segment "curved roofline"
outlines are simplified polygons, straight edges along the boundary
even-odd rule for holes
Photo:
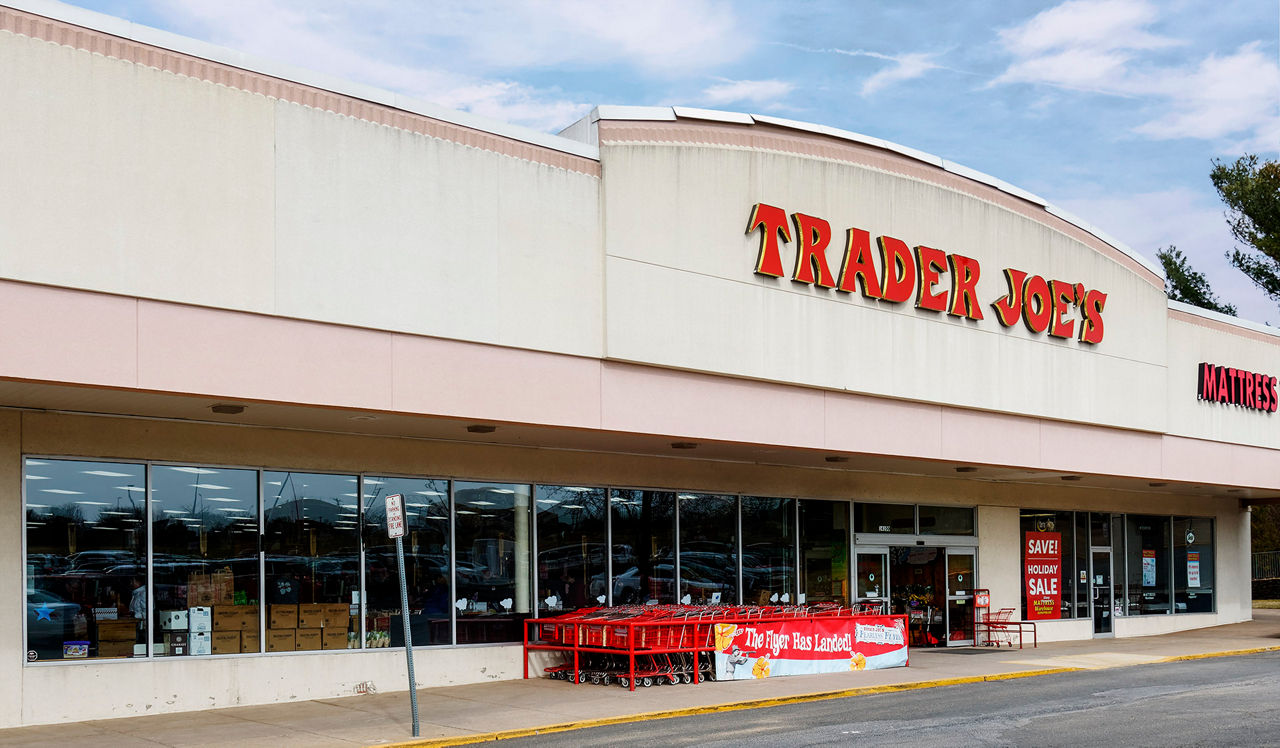
[[[586,136],[585,141],[592,145],[599,145],[594,126],[599,120],[674,121],[681,119],[696,119],[735,124],[762,124],[813,133],[888,150],[982,184],[1041,207],[1046,212],[1073,225],[1108,245],[1145,268],[1163,281],[1166,277],[1162,266],[1089,223],[1034,194],[995,177],[932,154],[879,138],[828,126],[764,115],[681,107],[656,107],[603,105],[595,108],[587,117],[562,131],[576,137]],[[583,133],[582,124],[590,125],[591,133]]]
[[[318,89],[419,115],[490,134],[598,161],[598,149],[581,141],[486,117],[444,107],[387,90],[354,82],[153,28],[112,16],[50,0],[0,0],[1,6],[151,46]]]

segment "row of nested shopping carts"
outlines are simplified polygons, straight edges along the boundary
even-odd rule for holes
[[[530,677],[530,653],[540,651],[561,653],[563,661],[542,668],[546,677],[578,683],[617,684],[630,690],[662,684],[696,684],[715,677],[713,654],[717,649],[717,624],[744,624],[803,619],[878,615],[882,612],[880,604],[845,607],[832,602],[808,605],[693,606],[687,605],[654,605],[587,608],[549,618],[526,620],[524,633],[525,679]]]

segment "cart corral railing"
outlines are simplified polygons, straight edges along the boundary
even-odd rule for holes
[[[1280,578],[1280,550],[1270,552],[1260,552],[1252,554],[1252,579],[1256,580],[1263,579],[1275,579]]]
[[[555,617],[526,620],[524,634],[525,677],[542,676],[579,683],[616,684],[632,689],[659,684],[697,683],[710,679],[766,678],[775,675],[847,671],[908,665],[907,617],[828,605],[802,606],[700,606],[668,605],[584,609]]]

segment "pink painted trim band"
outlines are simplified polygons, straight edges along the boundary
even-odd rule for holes
[[[898,174],[961,192],[993,203],[1062,233],[1100,253],[1125,267],[1153,286],[1163,289],[1163,280],[1137,261],[1081,228],[1046,211],[1042,207],[992,187],[894,152],[817,133],[803,133],[765,124],[746,125],[685,120],[674,121],[619,121],[601,120],[598,124],[600,146],[612,143],[672,143],[718,145],[769,150],[847,162]]]
[[[5,31],[235,89],[399,129],[595,177],[600,177],[600,164],[596,160],[573,155],[351,97],[152,46],[82,27],[0,6],[0,31]]]

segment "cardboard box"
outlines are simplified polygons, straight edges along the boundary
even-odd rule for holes
[[[160,611],[159,615],[160,619],[160,628],[163,630],[171,630],[186,631],[188,628],[188,612],[185,608],[180,610],[170,610]]]
[[[288,651],[295,651],[296,640],[295,639],[295,629],[269,629],[267,632],[267,652]]]
[[[138,628],[138,622],[132,618],[116,620],[101,620],[97,622],[98,638],[99,642],[108,641],[126,641],[131,644],[137,640]]]
[[[255,603],[250,605],[242,605],[236,606],[240,609],[241,615],[241,631],[252,631],[256,634],[259,630],[260,624],[260,607]]]
[[[323,627],[325,619],[325,606],[322,604],[302,604],[298,606],[298,618],[297,629],[318,629]]]
[[[208,574],[200,572],[194,572],[189,575],[188,580],[187,600],[190,607],[209,607],[217,605],[231,605],[234,601],[234,575],[228,567]]]
[[[238,630],[234,631],[214,631],[211,636],[212,642],[211,646],[212,650],[212,654],[238,654],[241,650],[241,632]]]
[[[98,645],[97,657],[132,657],[134,653],[134,641],[131,639],[126,641],[114,640],[116,641],[100,641]]]
[[[298,605],[294,604],[283,604],[269,606],[269,623],[268,625],[270,629],[294,629],[298,628]]]
[[[247,630],[241,632],[241,653],[257,653],[261,651],[261,643],[259,631],[255,628],[252,632]]]
[[[163,636],[165,649],[170,656],[185,656],[189,654],[189,634],[186,632],[165,632]]]
[[[189,649],[192,656],[208,655],[212,654],[212,632],[193,632],[189,634],[189,640],[190,644]]]
[[[296,630],[295,651],[314,650],[320,650],[322,647],[322,629],[318,628],[304,629],[300,628]]]
[[[258,630],[258,606],[213,606],[213,631],[229,631]]]
[[[188,630],[193,633],[200,632],[208,632],[212,631],[212,607],[193,607],[188,609]]]
[[[346,630],[333,627],[322,629],[321,642],[322,640],[322,649],[326,650],[341,649],[346,649],[348,646],[348,635]]]
[[[324,628],[340,628],[345,630],[349,627],[350,613],[350,606],[346,604],[327,604],[323,606],[324,614]]]

